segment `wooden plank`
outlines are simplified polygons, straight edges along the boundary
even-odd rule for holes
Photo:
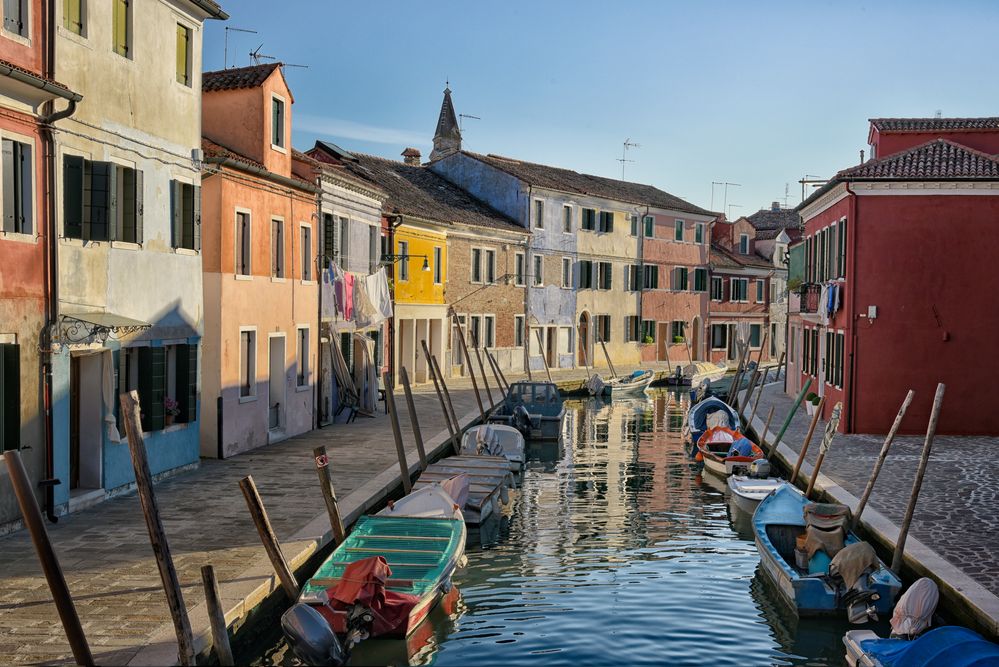
[[[355,536],[357,540],[378,539],[394,539],[419,540],[442,541],[448,542],[452,539],[449,537],[425,536],[393,535],[366,535],[362,536]]]
[[[382,548],[379,550],[388,553],[410,553],[417,554],[419,553],[435,555],[439,555],[443,552],[432,550],[407,549],[395,548]],[[378,551],[379,549],[356,547],[345,547],[344,549],[349,552],[365,552]]]

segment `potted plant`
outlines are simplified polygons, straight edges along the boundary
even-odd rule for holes
[[[643,343],[647,345],[649,344],[653,344],[655,342],[652,336],[650,335],[646,335],[643,340]]]
[[[180,410],[178,401],[172,397],[167,396],[164,400],[165,414],[165,424],[168,426],[173,424],[175,417],[180,414]]]
[[[805,396],[805,401],[806,413],[810,416],[814,415],[815,410],[819,400],[819,398],[814,392],[810,392]]]
[[[683,336],[674,336],[673,342],[676,344],[680,344],[684,343],[684,339],[685,340]]]

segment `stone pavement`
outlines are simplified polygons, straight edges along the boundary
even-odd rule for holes
[[[999,596],[999,470],[992,463],[999,444],[999,437],[962,437],[937,435],[935,439],[910,530],[910,544],[913,537],[993,594]],[[909,498],[924,440],[923,436],[897,436],[894,442],[871,495],[868,507],[874,509],[896,525],[901,524]],[[837,434],[820,471],[857,499],[862,495],[884,440],[884,436]],[[781,391],[781,384],[773,383],[764,389],[754,424],[759,431],[771,405],[776,407],[770,433],[777,432],[794,401]],[[782,442],[798,454],[806,434],[810,419],[802,407],[791,423]],[[824,423],[820,422],[806,458],[810,464],[816,459]]]
[[[293,568],[302,565],[329,526],[312,457],[313,448],[325,444],[330,455],[335,488],[344,513],[361,511],[375,492],[393,487],[399,470],[389,419],[381,412],[373,418],[358,417],[354,423],[334,425],[224,460],[203,460],[197,470],[157,483],[155,492],[189,612],[205,606],[199,567],[214,564],[230,624],[277,586],[237,483],[242,477],[252,474],[276,533]],[[65,517],[48,528],[97,664],[158,663],[177,659],[169,613],[137,496],[133,493]],[[0,663],[72,662],[72,656],[27,532],[23,530],[0,539]],[[433,388],[421,388],[414,397],[424,440],[444,443],[445,425]],[[456,412],[464,423],[478,416],[473,394],[457,386],[452,393]],[[408,449],[414,449],[405,402],[401,391],[396,400]],[[203,612],[191,612],[195,635],[208,629]],[[160,642],[160,653],[149,653],[148,644]],[[389,480],[372,488],[375,477]],[[409,453],[410,466],[416,464],[414,450]]]

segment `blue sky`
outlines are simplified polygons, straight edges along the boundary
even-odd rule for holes
[[[395,158],[410,144],[429,154],[445,81],[449,79],[457,112],[482,117],[464,121],[464,147],[620,179],[622,144],[627,138],[642,145],[629,151],[625,179],[654,185],[702,206],[722,210],[724,192],[711,181],[738,183],[727,190],[732,218],[783,199],[787,182],[792,206],[800,201],[799,179],[808,174],[826,177],[859,161],[859,151],[866,148],[867,118],[882,116],[999,116],[999,59],[994,56],[999,3],[990,0],[941,2],[907,1],[711,2],[472,1],[454,2],[290,0],[276,6],[273,0],[221,0],[231,20],[207,22],[204,47],[205,69],[223,67],[223,26],[256,30],[258,34],[229,33],[229,64],[249,65],[248,53],[262,43],[261,53],[310,68],[284,70],[295,97],[293,141],[302,150],[321,137],[352,150]]]

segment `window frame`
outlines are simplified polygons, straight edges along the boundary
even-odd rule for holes
[[[433,258],[434,284],[439,285],[443,283],[443,248],[440,246],[433,246]]]
[[[235,227],[234,240],[234,253],[235,257],[234,272],[236,279],[248,279],[252,278],[252,270],[253,266],[252,255],[252,240],[253,236],[252,219],[252,212],[248,209],[237,207],[234,210],[234,223]],[[245,216],[246,220],[246,239],[241,249],[241,221],[240,216]],[[240,271],[242,260],[241,254],[245,256],[246,274]]]
[[[257,400],[256,365],[257,367],[257,326],[239,326],[240,342],[239,381],[238,389],[240,403]],[[249,334],[245,352],[243,344],[243,334]],[[244,377],[244,360],[247,364]]]
[[[654,234],[655,224],[655,217],[651,215],[647,215],[643,217],[643,234],[645,238],[655,238]]]
[[[739,235],[739,254],[744,255],[749,255],[749,235],[744,233]],[[742,248],[745,247],[745,250]]]
[[[6,218],[0,220],[0,236],[9,238],[26,237],[34,238],[38,237],[37,212],[37,153],[34,138],[11,133],[0,128],[0,147],[4,143],[11,143],[11,163],[14,168],[11,176],[12,192],[15,207],[20,203],[20,227],[18,223],[18,210],[13,210],[12,229],[6,229],[7,223]],[[7,177],[1,161],[0,163],[0,210],[6,210],[6,196],[4,187],[7,182]],[[24,147],[28,147],[28,168],[18,168],[13,164],[18,157],[24,161]],[[29,192],[25,193],[24,177],[25,173],[30,177]],[[25,202],[28,206],[28,215],[25,215]],[[27,193],[28,201],[24,200]]]
[[[524,326],[525,324],[525,316],[521,314],[515,314],[513,319],[514,333],[513,342],[514,340],[513,348],[523,348],[526,335]]]
[[[67,0],[64,0],[61,4],[62,19],[60,23],[60,28],[71,34],[76,35],[81,38],[86,39],[87,35],[86,24],[86,6],[87,0],[68,0],[70,2],[75,2],[79,10],[79,18],[80,20],[78,24],[70,24],[67,12]],[[76,25],[79,29],[74,29],[69,25]]]
[[[712,323],[711,325],[710,338],[711,350],[727,350],[728,346],[728,333],[729,323]],[[716,338],[715,334],[716,330],[722,330],[721,343],[716,345]]]
[[[756,281],[756,294],[755,303],[762,304],[766,302],[766,292],[765,288],[766,280],[759,277]]]
[[[685,228],[685,221],[681,219],[674,219],[674,241],[682,243],[684,242]]]
[[[176,79],[177,83],[189,88],[193,87],[193,73],[192,69],[193,51],[192,44],[193,28],[177,21],[177,50],[176,59],[177,57]],[[184,34],[184,72],[180,72],[181,41],[181,30]]]
[[[704,244],[704,223],[698,221],[695,225],[695,244]]]
[[[483,284],[490,285],[496,284],[496,263],[497,253],[494,248],[483,248],[483,255],[484,269],[482,277]]]
[[[279,282],[286,279],[285,254],[285,243],[286,239],[284,218],[272,215],[270,218],[270,228],[271,280]],[[275,231],[279,232],[279,239],[275,237]]]
[[[2,22],[0,22],[0,30],[5,37],[14,41],[27,45],[31,44],[32,14],[32,8],[33,2],[30,0],[15,0],[18,5],[19,18],[17,31],[11,30],[7,28],[7,17],[5,12],[0,11],[0,16],[2,16]]]
[[[563,256],[561,259],[562,273],[562,282],[561,287],[565,289],[573,289],[573,283],[572,258]]]
[[[574,212],[574,206],[565,203],[562,208],[563,210],[563,228],[562,230],[564,234],[573,234]]]
[[[270,107],[269,140],[271,149],[283,153],[287,153],[287,105],[287,100],[282,96],[272,92],[270,95]],[[279,142],[275,142],[275,129],[277,126],[275,119],[275,110],[279,107],[276,107],[275,102],[280,103],[280,120],[281,118]]]
[[[720,276],[709,276],[710,280],[709,293],[709,298],[711,301],[722,302],[724,299],[724,279]],[[715,285],[717,285],[717,297],[715,297]]]
[[[312,228],[310,224],[303,222],[299,222],[300,232],[299,236],[300,242],[301,270],[301,281],[306,284],[315,282],[315,277],[313,274]]]
[[[544,287],[544,256],[536,252],[533,256],[533,267],[534,271],[532,283],[534,287]]]
[[[112,0],[112,19],[111,36],[112,40],[111,47],[112,52],[124,58],[134,61],[134,4],[133,0]],[[125,11],[124,24],[124,54],[119,49],[119,45],[117,41],[116,26],[117,11],[120,6],[124,6]]]
[[[597,209],[585,207],[581,208],[581,214],[580,229],[586,231],[596,231],[597,225]]]
[[[514,256],[514,285],[520,287],[526,286],[526,252],[516,252]]]
[[[482,314],[483,340],[483,345],[478,346],[483,349],[494,348],[496,339],[496,318],[495,314]]]
[[[296,327],[296,391],[304,391],[311,388],[311,379],[312,371],[310,362],[311,328],[309,325],[299,324]],[[303,332],[304,334],[304,350],[303,347]]]
[[[470,248],[470,265],[469,282],[472,284],[484,284],[483,267],[483,249],[479,247],[474,246]]]
[[[533,217],[533,227],[539,229],[544,229],[544,200],[536,198],[533,201],[532,215]]]
[[[409,265],[409,243],[407,240],[397,239],[397,256],[400,258],[399,263],[399,282],[408,282],[410,278]]]
[[[699,293],[707,292],[709,288],[709,274],[707,269],[703,267],[694,267],[694,277],[692,291]],[[698,289],[698,278],[701,278],[702,287]]]
[[[614,212],[610,211],[600,210],[597,221],[597,233],[613,233],[614,225]]]
[[[760,349],[762,345],[763,333],[763,324],[759,323],[749,323],[749,333],[747,341],[751,349],[756,350]],[[754,327],[757,333],[755,346],[753,343],[753,335]]]

